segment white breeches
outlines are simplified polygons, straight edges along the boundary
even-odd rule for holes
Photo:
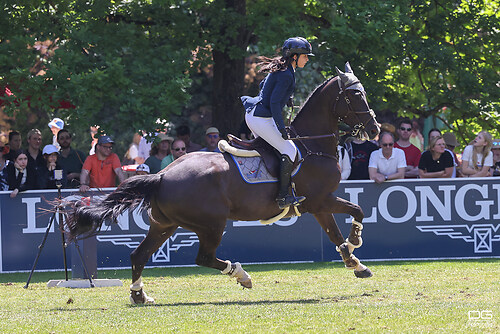
[[[281,135],[272,117],[258,117],[254,116],[254,109],[250,112],[245,114],[245,119],[247,124],[249,128],[252,132],[255,138],[260,137],[263,139],[276,149],[282,154],[288,155],[292,162],[294,161],[297,154],[297,148],[291,140],[284,140]]]

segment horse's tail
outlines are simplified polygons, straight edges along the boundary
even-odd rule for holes
[[[148,209],[150,206],[151,195],[156,192],[160,185],[162,176],[159,174],[134,176],[123,181],[114,192],[108,195],[103,201],[97,202],[93,202],[88,205],[84,205],[83,201],[78,202],[74,209],[68,215],[65,225],[69,235],[69,239],[73,240],[80,235],[84,234],[89,235],[94,235],[100,230],[103,223],[106,219],[111,219],[112,223],[116,223],[118,216],[128,209],[133,210],[143,202],[141,210]]]

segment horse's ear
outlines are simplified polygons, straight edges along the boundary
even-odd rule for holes
[[[339,70],[338,67],[335,66],[335,67],[337,74],[337,75],[342,76],[340,75],[345,74]]]
[[[346,62],[345,67],[345,72],[348,73],[353,73],[353,72],[349,63],[350,62]]]

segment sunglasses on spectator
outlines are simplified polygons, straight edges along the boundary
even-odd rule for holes
[[[217,134],[207,134],[207,137],[211,139],[215,139],[219,137],[219,135]]]
[[[108,146],[101,145],[101,147],[105,148],[106,149],[113,149],[113,146],[112,145]]]
[[[59,140],[66,140],[72,138],[68,136],[61,136],[60,135]]]
[[[393,143],[385,143],[381,144],[383,147],[391,147],[395,144]]]
[[[186,149],[186,147],[183,147],[179,148],[174,148],[175,151],[185,151]]]
[[[402,131],[411,131],[412,129],[410,126],[409,128],[403,127],[398,128]]]
[[[493,142],[493,146],[500,146],[500,142]]]

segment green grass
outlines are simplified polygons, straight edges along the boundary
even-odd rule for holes
[[[63,273],[35,273],[29,289],[23,289],[28,274],[1,274],[0,280],[0,333],[130,333],[134,332],[155,333],[342,333],[500,333],[500,259],[483,260],[413,262],[377,262],[367,263],[375,275],[370,279],[358,279],[339,263],[294,264],[278,265],[248,265],[243,267],[252,277],[254,289],[243,289],[231,279],[207,268],[166,268],[145,270],[143,277],[146,292],[157,301],[153,306],[131,306],[128,301],[130,278],[130,270],[100,271],[100,278],[118,278],[123,280],[124,287],[84,289],[46,288],[48,279],[62,279]],[[468,311],[491,310],[493,318],[483,323],[469,322]]]

